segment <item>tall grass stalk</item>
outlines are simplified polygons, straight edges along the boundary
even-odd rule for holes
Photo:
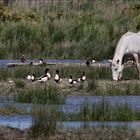
[[[118,104],[115,106],[108,103],[107,101],[103,100],[100,103],[92,105],[86,102],[82,105],[81,106],[80,112],[69,113],[66,118],[63,119],[74,121],[106,121],[132,121],[139,120],[140,112],[133,109],[125,103],[126,104]]]
[[[29,136],[34,138],[43,137],[48,138],[55,133],[56,128],[56,124],[58,120],[57,115],[58,117],[57,112],[57,110],[52,110],[50,111],[49,109],[49,111],[45,108],[37,108],[39,109],[34,109],[32,110],[32,114],[33,120],[32,125],[29,132]]]
[[[139,17],[139,5],[138,1],[120,1],[108,2],[107,0],[97,1],[99,0],[91,1],[66,1],[62,3],[61,1],[43,1],[41,6],[36,0],[36,4],[26,2],[19,1],[16,7],[13,2],[6,7],[1,7],[1,11],[3,11],[0,16],[1,23],[0,24],[0,58],[15,58],[19,57],[23,53],[32,58],[38,57],[53,58],[78,58],[82,59],[88,57],[100,60],[98,59],[112,58],[114,51],[116,45],[119,39],[125,32],[130,31],[138,32],[140,28]]]
[[[56,87],[52,85],[47,85],[49,86],[43,85],[45,86],[40,86],[33,88],[33,87],[29,89],[24,89],[20,91],[19,92],[16,96],[15,94],[15,101],[17,102],[24,103],[28,103],[43,104],[59,104],[64,103],[64,97],[60,97],[59,93],[59,89]]]
[[[52,77],[50,81],[52,81],[55,74],[56,69],[59,69],[61,78],[67,81],[68,81],[69,75],[73,75],[73,79],[79,78],[77,77],[81,76],[82,72],[85,71],[87,83],[86,87],[84,91],[85,92],[91,93],[93,95],[139,95],[139,90],[140,90],[138,81],[132,82],[128,80],[127,82],[126,80],[128,79],[132,80],[137,79],[137,72],[135,68],[133,67],[127,67],[124,69],[123,78],[124,80],[125,78],[125,82],[123,80],[118,83],[111,81],[112,77],[111,68],[109,67],[89,67],[81,65],[81,66],[74,64],[76,65],[65,65],[37,66],[25,66],[10,68],[4,68],[0,69],[0,80],[3,81],[7,81],[11,80],[15,81],[17,90],[19,88],[25,88],[28,84],[34,85],[34,82],[32,83],[27,82],[26,79],[27,76],[29,72],[30,72],[34,73],[36,78],[37,78],[44,74],[44,72],[47,66],[50,70],[50,72]]]

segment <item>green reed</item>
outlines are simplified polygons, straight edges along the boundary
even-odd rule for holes
[[[84,91],[85,91],[92,94],[93,95],[139,95],[139,90],[138,81],[134,82],[128,81],[126,80],[128,79],[132,80],[137,79],[137,73],[136,68],[132,67],[125,67],[123,74],[123,80],[119,82],[111,81],[112,79],[112,75],[111,68],[109,67],[96,67],[92,66],[88,67],[85,65],[71,64],[67,65],[63,64],[59,64],[57,65],[53,65],[33,66],[22,66],[10,68],[4,68],[0,69],[0,79],[1,81],[5,80],[7,81],[12,80],[15,82],[16,88],[23,88],[27,86],[25,85],[32,84],[28,82],[27,82],[26,78],[29,72],[31,72],[35,74],[36,79],[42,75],[43,75],[46,68],[46,67],[50,69],[50,73],[52,77],[51,80],[52,81],[54,77],[57,68],[60,72],[61,79],[68,80],[69,76],[72,75],[73,79],[77,79],[80,75],[81,76],[84,70],[87,78],[87,82],[81,84],[83,85],[87,85]],[[123,81],[125,80],[126,82]]]
[[[55,110],[51,109],[53,110],[48,110],[48,109],[44,107],[45,108],[39,108],[33,109],[31,115],[32,113],[33,120],[32,125],[29,131],[29,136],[35,138],[42,137],[49,138],[49,136],[54,134],[56,129],[56,124],[58,120],[58,113],[57,109]]]
[[[106,101],[103,99],[100,103],[92,105],[86,102],[82,105],[81,106],[80,112],[76,112],[67,114],[66,117],[62,118],[65,120],[74,121],[132,121],[139,120],[140,112],[133,109],[125,103],[126,104],[118,104],[115,106],[110,104]]]
[[[88,57],[98,59],[112,58],[114,51],[116,45],[119,39],[125,32],[130,31],[139,31],[139,10],[137,1],[132,2],[128,1],[114,2],[114,3],[104,0],[100,2],[96,1],[66,1],[62,3],[61,1],[57,2],[48,2],[44,1],[44,4],[37,8],[36,3],[34,6],[30,6],[30,2],[28,6],[17,6],[10,4],[6,7],[0,7],[1,11],[3,11],[0,16],[1,23],[0,24],[0,58],[19,58],[21,54],[25,54],[31,58],[41,57],[54,58],[66,58],[64,59],[78,58],[82,59]],[[20,4],[20,0],[18,3]]]
[[[1,75],[0,76],[0,80],[16,79],[26,79],[27,76],[29,72],[32,73],[34,73],[36,77],[37,78],[44,74],[45,68],[45,66],[34,66],[30,65],[28,66],[20,66],[8,68],[9,67],[1,68],[0,71]]]
[[[118,95],[140,95],[140,91],[139,82],[131,82],[131,81],[127,83],[126,81],[126,83],[124,82],[123,81],[116,84],[115,82],[115,85],[113,81],[112,84],[107,85],[109,84],[102,85],[101,83],[103,82],[99,81],[101,82],[96,81],[96,80],[90,85],[89,83],[88,87],[88,91],[92,94],[90,95],[102,95],[106,96],[108,95],[112,96],[116,95],[120,96]],[[96,83],[98,82],[98,84]]]
[[[28,89],[24,89],[19,91],[18,94],[15,95],[15,101],[17,102],[24,103],[28,103],[43,104],[59,104],[64,103],[64,97],[60,97],[60,92],[58,88],[52,85],[43,85],[45,86],[41,85],[43,86],[33,87]]]

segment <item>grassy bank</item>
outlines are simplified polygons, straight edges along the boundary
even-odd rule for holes
[[[140,27],[140,17],[139,12],[140,8],[137,0],[133,1],[116,1],[114,2],[105,0],[99,1],[98,0],[92,1],[77,1],[66,1],[62,3],[61,1],[55,1],[49,2],[45,4],[41,4],[36,6],[30,6],[31,2],[27,4],[23,2],[23,5],[18,2],[17,6],[11,3],[10,2],[8,6],[0,8],[0,21],[1,19],[0,28],[0,58],[19,58],[21,54],[25,54],[26,57],[31,58],[41,57],[42,58],[71,58],[69,59],[78,58],[82,59],[88,57],[98,59],[112,58],[116,44],[121,35],[128,31],[139,31]]]
[[[9,68],[4,68],[0,69],[0,80],[1,82],[0,87],[0,92],[2,95],[6,94],[15,93],[19,93],[24,92],[29,93],[38,92],[38,88],[43,88],[45,84],[46,86],[47,87],[52,86],[53,88],[54,84],[58,89],[60,94],[68,95],[69,94],[75,94],[96,95],[140,95],[139,80],[137,80],[137,72],[135,67],[126,67],[124,70],[123,80],[119,82],[112,81],[111,78],[111,68],[109,67],[93,67],[70,65],[72,66],[66,65],[54,65],[50,66],[46,66],[50,69],[50,71],[52,77],[49,81],[44,84],[34,81],[36,82],[30,82],[26,80],[26,78],[28,74],[28,72],[32,72],[34,73],[36,78],[37,78],[44,74],[45,68],[47,67],[43,66],[25,66]],[[71,85],[68,83],[69,75],[72,75],[74,79],[78,78],[82,73],[84,70],[87,78],[85,82],[77,84],[78,85]],[[58,84],[54,82],[54,77],[56,69],[60,70],[60,75],[62,79],[62,83]],[[12,79],[13,83],[10,83]],[[31,92],[31,88],[32,86],[32,90]]]
[[[22,90],[18,92],[19,93],[14,96],[16,97],[14,97],[16,102],[21,103],[26,103],[41,104],[61,104],[65,102],[65,101],[64,97],[60,97],[60,92],[59,94],[60,90],[56,87],[51,85],[47,86],[46,85],[42,86],[40,88],[40,86],[33,88]]]
[[[44,74],[45,69],[47,66],[50,70],[50,74],[51,72],[52,78],[55,74],[55,70],[58,69],[62,78],[69,78],[69,75],[71,75],[75,78],[79,77],[82,73],[84,70],[88,79],[86,80],[100,80],[98,79],[105,80],[110,80],[112,79],[112,75],[111,68],[108,66],[104,67],[96,66],[87,67],[87,66],[73,64],[73,65],[65,65],[57,64],[59,65],[37,66],[19,66],[11,68],[5,67],[1,68],[0,71],[0,80],[8,80],[9,78],[14,79],[26,79],[26,77],[30,71],[31,72],[34,73],[36,77],[37,78]],[[137,71],[135,67],[133,66],[126,66],[123,73],[123,79],[126,80],[138,79]]]

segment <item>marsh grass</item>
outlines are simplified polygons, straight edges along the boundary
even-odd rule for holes
[[[19,91],[17,95],[15,95],[15,101],[21,103],[27,103],[42,104],[61,104],[65,102],[64,99],[65,101],[64,97],[60,97],[60,93],[58,88],[52,85],[46,86],[45,84],[43,87],[43,85],[39,87],[34,87],[33,89],[33,87],[28,89],[24,89],[20,91]]]
[[[25,85],[25,81],[17,79],[15,80],[14,80],[16,88],[19,89],[21,88],[22,90],[24,88],[26,84]]]
[[[18,89],[26,87],[26,85],[31,84],[26,81],[26,78],[28,74],[28,72],[30,72],[34,73],[36,78],[37,78],[44,74],[44,72],[47,66],[50,70],[51,75],[52,77],[51,79],[52,81],[55,74],[56,69],[58,69],[60,71],[60,75],[62,79],[68,79],[70,74],[71,75],[73,76],[73,79],[77,79],[82,73],[84,71],[86,75],[87,79],[87,85],[85,89],[82,91],[90,93],[92,95],[139,95],[139,90],[140,90],[139,86],[139,82],[137,80],[134,82],[129,81],[129,79],[132,80],[137,79],[137,72],[135,67],[131,66],[126,66],[123,73],[123,80],[117,83],[112,81],[111,82],[112,76],[111,68],[109,67],[95,67],[93,66],[89,67],[82,65],[75,65],[77,64],[68,65],[58,64],[58,65],[38,66],[25,66],[9,68],[4,68],[0,69],[0,79],[1,81],[5,80],[7,81],[11,80],[15,81],[16,87]],[[32,86],[34,83],[33,81]],[[126,82],[123,81],[125,80]]]
[[[48,67],[52,76],[55,75],[55,70],[58,69],[59,69],[60,73],[62,78],[69,78],[69,75],[73,75],[75,78],[79,78],[77,77],[81,76],[82,72],[85,71],[87,77],[91,79],[100,79],[98,78],[105,79],[109,79],[111,76],[111,69],[109,68],[88,67],[80,65],[81,66],[75,65],[77,64],[69,65],[63,65],[59,64],[61,65],[43,66],[22,66],[10,68],[4,68],[0,69],[0,80],[7,80],[9,78],[21,78],[25,79],[28,73],[29,72],[30,72],[34,73],[36,77],[39,77],[44,74],[45,68]]]
[[[17,107],[11,106],[7,106],[3,108],[0,108],[0,114],[3,115],[11,115],[20,114],[24,114],[22,115],[28,114],[28,112],[24,110],[16,108]]]
[[[95,80],[96,81],[91,81],[91,85],[89,82],[87,89],[87,92],[89,92],[91,96],[92,95],[97,95],[110,96],[108,95],[112,96],[116,96],[116,95],[118,96],[123,95],[121,96],[130,95],[140,95],[140,91],[139,93],[140,90],[139,83],[135,82],[137,83],[130,82],[125,84],[124,83],[116,84],[117,85],[113,84],[107,85],[108,84],[104,85],[98,84],[101,82],[99,82]]]
[[[80,112],[76,112],[68,114],[66,118],[64,118],[64,119],[72,121],[104,121],[132,121],[139,120],[140,112],[133,109],[125,103],[123,104],[118,104],[115,106],[110,104],[106,101],[103,99],[100,103],[91,105],[87,102],[86,102],[82,105],[81,106]]]
[[[1,8],[3,11],[0,16],[1,23],[0,24],[0,43],[1,45],[0,58],[17,58],[23,53],[32,58],[43,56],[49,58],[78,58],[82,59],[88,57],[99,59],[112,58],[114,51],[116,45],[121,35],[128,31],[139,31],[139,8],[136,8],[140,5],[137,1],[133,1],[133,3],[129,1],[121,1],[109,2],[105,0],[99,2],[98,0],[92,1],[65,1],[62,5],[62,1],[43,1],[41,6],[38,2],[38,4],[34,4],[34,6],[30,6],[32,2],[24,4],[18,1],[18,5],[22,5],[21,7],[10,3],[7,7]],[[5,48],[8,51],[4,51]]]
[[[35,66],[29,65],[31,66],[23,66],[8,68],[7,67],[3,68],[0,69],[0,80],[16,79],[26,79],[27,76],[29,72],[34,73],[36,77],[39,77],[44,74],[45,66]]]
[[[123,77],[125,80],[132,79],[138,79],[138,74],[137,70],[135,66],[132,65],[128,67],[125,67],[123,73]]]
[[[56,129],[56,124],[58,120],[58,111],[56,110],[49,110],[48,112],[47,108],[40,108],[36,109],[33,109],[31,115],[32,113],[33,120],[32,125],[29,132],[29,136],[32,137],[36,138],[41,137],[49,138],[49,136],[54,134]]]
[[[140,90],[139,83],[135,82],[136,83],[130,82],[128,83],[122,83],[114,85],[112,84],[113,85],[109,84],[111,85],[94,86],[95,88],[95,90],[90,91],[92,95],[106,95],[104,96],[109,95],[113,96],[115,95],[119,95],[117,96],[122,95],[122,96],[125,95],[140,95]]]

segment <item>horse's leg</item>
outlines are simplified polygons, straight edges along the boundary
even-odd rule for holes
[[[135,65],[138,71],[139,78],[140,80],[140,66],[139,61],[138,54],[133,54],[135,62]]]

